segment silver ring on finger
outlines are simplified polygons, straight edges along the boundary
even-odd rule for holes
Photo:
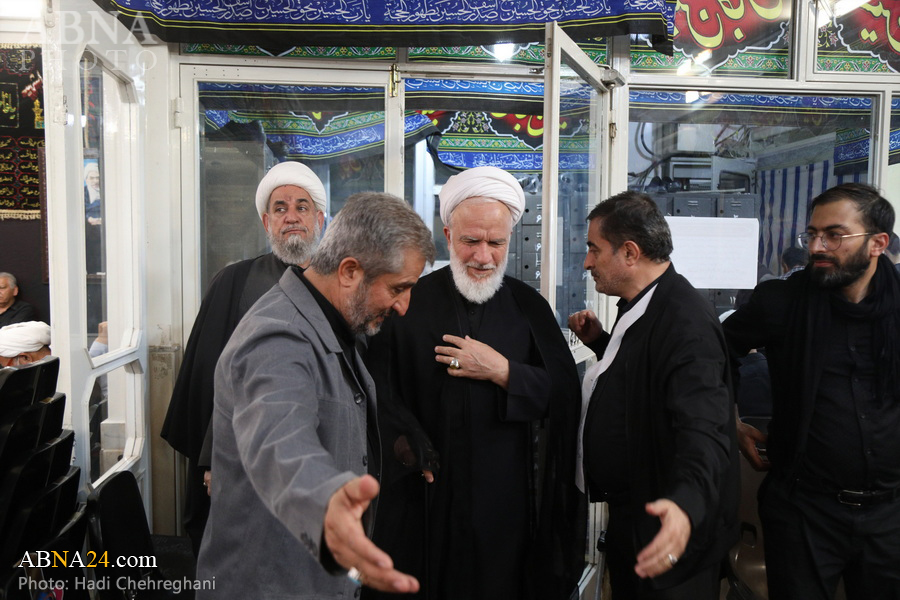
[[[455,357],[450,361],[449,368],[457,370],[462,368],[461,367],[461,366],[458,358]]]
[[[677,558],[674,554],[668,553],[667,558],[669,562],[671,567],[673,567],[677,564],[678,560],[678,556]]]

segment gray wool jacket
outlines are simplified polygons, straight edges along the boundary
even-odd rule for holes
[[[199,557],[197,581],[214,581],[215,589],[197,591],[198,600],[225,598],[308,599],[352,598],[357,589],[342,571],[331,573],[322,565],[323,521],[329,497],[346,482],[367,472],[367,403],[373,403],[370,412],[374,415],[375,387],[357,352],[345,356],[330,324],[314,297],[291,268],[286,271],[277,285],[259,299],[239,324],[218,362],[215,375],[214,436],[211,509]]]

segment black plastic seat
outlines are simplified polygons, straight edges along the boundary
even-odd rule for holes
[[[69,429],[60,436],[40,446],[3,472],[0,484],[0,540],[5,540],[18,513],[27,503],[33,501],[49,483],[67,474],[69,470],[74,439],[74,433]]]
[[[56,393],[49,397],[35,404],[42,407],[42,417],[39,437],[38,442],[40,443],[48,441],[60,435],[62,432],[66,400],[65,394],[61,393]]]
[[[13,564],[23,557],[24,553],[41,547],[49,542],[74,515],[77,503],[77,492],[80,479],[80,468],[72,466],[66,475],[55,480],[32,497],[26,498],[24,503],[12,517],[8,524],[5,543],[0,547],[0,564]]]
[[[114,473],[96,487],[88,496],[89,526],[89,537],[91,549],[99,555],[106,552],[109,557],[127,556],[142,557],[156,556],[137,481],[130,471],[120,471]],[[127,567],[116,567],[111,562],[109,566],[99,565],[94,571],[97,579],[109,577],[112,582],[125,578],[131,582],[150,581],[161,581],[165,579],[158,567],[154,565]],[[99,590],[99,600],[178,598],[183,597],[169,590],[161,589],[132,590],[132,595],[126,595],[122,589]],[[131,583],[134,588],[138,587],[138,583]]]
[[[63,524],[57,535],[40,548],[51,553],[56,552],[61,556],[66,551],[70,557],[77,552],[88,561],[88,558],[84,551],[86,543],[88,520],[86,504],[81,504]],[[69,566],[65,568],[54,568],[52,571],[53,579],[64,581],[66,590],[64,597],[68,600],[90,600],[90,594],[84,582],[92,579],[92,569],[76,566]]]
[[[52,481],[67,474],[72,463],[72,455],[74,447],[74,431],[70,430],[64,430],[59,436],[47,442],[53,446],[53,451],[48,481]]]
[[[65,589],[64,597],[68,600],[90,600],[90,582],[94,582],[91,570],[77,565],[64,567],[58,564],[45,568],[30,566],[15,567],[12,571],[4,570],[0,580],[0,598],[7,600],[32,600],[41,596],[39,591],[29,592],[29,587],[33,590],[45,589],[53,583],[59,582]],[[85,504],[81,504],[53,537],[42,545],[31,548],[30,559],[33,565],[38,564],[39,556],[32,551],[50,552],[47,556],[55,558],[66,556],[70,561],[77,552],[84,562],[88,560],[85,550],[87,527],[87,509]],[[26,585],[21,585],[20,578],[26,578]],[[17,565],[23,557],[18,557]],[[47,598],[54,598],[51,593]],[[58,554],[54,557],[53,552]]]
[[[52,397],[55,392],[59,369],[59,357],[48,356],[42,359],[21,367],[7,368],[0,370],[0,411],[5,411],[32,404],[37,401]]]
[[[13,410],[5,411],[0,419],[0,474],[4,473],[20,459],[36,449],[40,441],[41,424],[43,417],[43,406],[33,404],[19,407]]]

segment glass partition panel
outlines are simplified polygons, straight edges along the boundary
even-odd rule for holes
[[[416,166],[417,177],[431,178],[416,183],[415,203],[423,208],[420,214],[433,231],[438,253],[435,269],[448,264],[449,256],[440,218],[437,194],[448,178],[464,169],[480,166],[496,166],[513,174],[522,184],[526,194],[527,208],[510,241],[507,269],[508,274],[523,280],[539,289],[539,264],[534,255],[534,245],[540,243],[540,236],[531,229],[540,230],[540,212],[543,129],[543,84],[522,82],[411,78],[405,80],[407,107],[430,119],[437,135],[429,139],[428,154],[421,150]],[[527,249],[530,259],[522,260]]]
[[[86,338],[87,348],[109,326],[113,333],[109,338],[109,349],[117,349],[120,345],[132,311],[129,289],[130,279],[123,275],[123,269],[129,269],[128,258],[132,254],[116,247],[114,240],[119,236],[129,237],[126,232],[131,230],[129,192],[131,183],[128,145],[130,141],[130,110],[124,83],[107,70],[94,55],[86,51],[80,63],[81,104],[82,108],[81,123],[83,150],[82,160],[84,211],[83,215],[85,288],[86,292]]]
[[[886,196],[894,205],[896,210],[900,205],[900,195],[894,190],[900,190],[900,95],[894,95],[891,99],[889,153],[889,165],[885,174],[882,187]],[[896,255],[894,258],[895,262],[900,261],[900,248],[895,248]],[[894,226],[900,230],[900,223]]]
[[[87,335],[89,340],[97,335],[99,324],[107,321],[106,239],[106,227],[104,222],[103,181],[102,175],[106,172],[104,148],[103,115],[104,111],[103,98],[103,68],[92,54],[86,52],[80,64],[82,117],[81,121],[83,148],[85,256],[87,307]]]
[[[556,306],[557,318],[561,326],[566,327],[568,315],[586,308],[595,308],[588,300],[594,296],[587,293],[589,279],[583,266],[586,254],[587,230],[586,217],[591,207],[601,200],[600,183],[601,172],[599,168],[601,155],[598,136],[601,117],[601,97],[598,91],[566,64],[567,55],[563,55],[560,82],[560,129],[558,163],[559,180],[557,214],[557,247],[554,255],[556,262]]]
[[[320,86],[209,82],[198,83],[200,131],[200,178],[201,290],[205,290],[212,276],[227,264],[268,252],[268,241],[254,202],[257,184],[270,167],[284,160],[300,161],[310,167],[322,180],[328,195],[327,215],[332,216],[342,207],[346,198],[356,192],[384,189],[385,91],[384,87]],[[429,118],[411,112],[406,115],[405,134],[407,144],[413,145],[435,130]]]
[[[135,394],[128,388],[135,384],[131,371],[138,363],[134,365],[124,365],[109,372],[93,376],[89,383],[91,389],[88,402],[88,409],[90,469],[90,481],[97,480],[124,457],[128,434],[126,424],[128,417],[127,407]],[[98,349],[91,347],[91,354],[95,353]]]
[[[816,72],[874,73],[897,73],[900,69],[900,35],[898,35],[896,15],[880,2],[869,2],[858,0],[819,0],[815,5],[817,35],[816,54]]]
[[[782,276],[782,252],[795,245],[796,234],[806,228],[808,202],[829,187],[848,181],[868,181],[870,170],[871,129],[873,116],[873,99],[859,96],[776,95],[745,93],[712,93],[696,90],[681,92],[630,91],[629,156],[629,188],[651,194],[666,214],[676,217],[756,218],[759,223],[758,278]],[[732,289],[710,289],[710,298],[720,313],[734,307],[744,294]]]

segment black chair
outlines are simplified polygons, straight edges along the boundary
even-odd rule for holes
[[[84,551],[86,541],[88,522],[87,508],[85,504],[81,504],[67,520],[54,538],[42,546],[40,550],[55,552],[62,557],[67,551],[69,556],[73,556],[77,551],[87,562],[88,558]],[[75,565],[62,568],[58,567],[51,570],[54,580],[62,580],[65,584],[66,591],[64,596],[66,600],[90,600],[89,583],[92,579],[91,569]]]
[[[6,539],[7,524],[10,519],[27,500],[40,492],[47,484],[49,480],[50,467],[52,462],[53,448],[52,444],[45,444],[30,453],[18,463],[11,467],[2,476],[2,483],[0,483],[0,539]]]
[[[52,531],[57,532],[64,528],[66,524],[72,517],[78,506],[78,494],[81,484],[81,471],[80,467],[71,466],[68,473],[54,482],[59,488],[59,496],[57,504],[57,508],[54,514],[53,526]]]
[[[72,454],[74,446],[74,431],[70,430],[64,430],[60,435],[49,442],[53,447],[53,452],[50,471],[48,475],[48,481],[52,481],[67,474],[72,463]]]
[[[36,405],[42,407],[42,416],[39,439],[39,443],[48,441],[58,436],[62,433],[62,429],[66,400],[65,394],[61,393],[57,393],[49,398],[39,401]]]
[[[89,526],[89,538],[91,549],[99,555],[106,553],[109,557],[130,556],[155,557],[156,555],[137,481],[130,471],[120,471],[114,473],[96,487],[88,496]],[[98,564],[94,575],[99,579],[108,577],[110,581],[129,580],[134,588],[140,587],[141,582],[164,581],[165,577],[155,564],[130,567],[116,567],[111,560],[108,566]],[[129,594],[120,589],[99,590],[99,600],[117,600],[173,598],[186,597],[156,585],[145,585],[148,589],[132,589]]]
[[[41,422],[43,417],[43,405],[25,405],[6,412],[0,418],[0,474],[4,473],[25,455],[33,451],[40,443]]]
[[[48,483],[68,473],[74,440],[74,433],[68,429],[63,435],[40,446],[2,474],[2,484],[0,484],[0,540],[5,540],[19,511],[41,493]]]
[[[21,367],[3,369],[0,373],[0,411],[4,411],[27,405],[54,396],[59,370],[59,357],[48,356],[42,359]]]
[[[32,364],[39,364],[40,368],[36,375],[34,395],[34,401],[36,402],[53,397],[55,393],[60,365],[59,358],[54,356],[48,356]]]
[[[22,559],[24,553],[38,548],[49,541],[53,536],[53,526],[59,498],[60,488],[58,484],[54,482],[34,494],[23,499],[22,504],[10,512],[6,529],[4,533],[4,542],[0,548],[0,565],[11,565]]]
[[[4,571],[0,578],[0,597],[4,600],[31,600],[42,597],[40,590],[45,590],[52,585],[62,585],[65,589],[64,596],[65,600],[90,600],[90,590],[93,586],[92,570],[76,565],[63,566],[58,564],[47,568],[31,566],[17,566],[11,571]],[[51,560],[64,556],[70,560],[77,552],[84,562],[88,560],[85,550],[87,526],[87,508],[83,503],[70,517],[59,532],[51,539],[40,546],[32,548],[30,556],[32,564],[38,564],[38,555],[32,551],[37,550],[50,553]],[[44,597],[53,598],[52,594]]]

